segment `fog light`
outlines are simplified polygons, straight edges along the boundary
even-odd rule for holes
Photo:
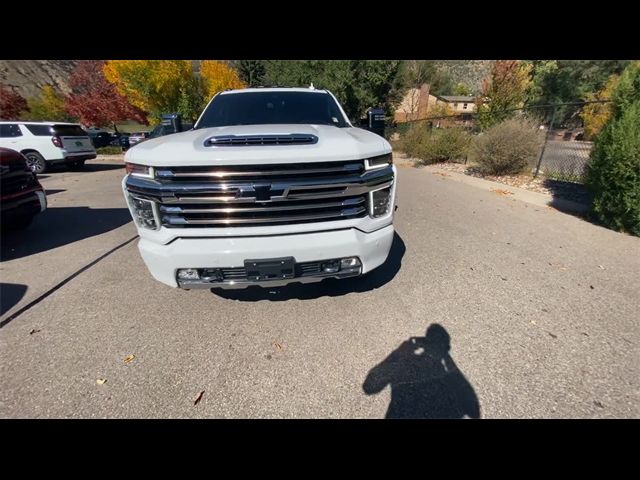
[[[361,265],[360,260],[356,257],[349,257],[341,259],[341,268],[344,269],[349,268],[358,267]]]
[[[379,217],[387,214],[389,210],[391,197],[391,187],[371,192],[370,202],[371,204],[371,217]]]
[[[139,199],[129,194],[128,197],[128,201],[132,216],[137,225],[144,228],[155,230],[158,228],[153,209],[153,202],[148,200]]]
[[[324,273],[334,273],[339,271],[340,267],[340,262],[337,260],[330,260],[332,261],[328,261],[321,264],[321,268]]]
[[[185,269],[178,269],[178,271],[177,275],[179,279],[184,280],[198,280],[200,277],[198,270],[193,268],[189,268]]]

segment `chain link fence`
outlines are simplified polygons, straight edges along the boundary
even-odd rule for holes
[[[592,105],[598,104],[605,108],[612,102],[609,101],[592,101],[531,106],[500,112],[506,118],[526,118],[536,125],[546,135],[535,163],[530,166],[533,175],[565,182],[584,183],[587,165],[593,145],[584,129],[583,112]],[[477,112],[433,117],[390,125],[385,135],[390,139],[395,139],[407,132],[412,125],[423,124],[432,129],[445,128],[462,128],[475,135],[481,134]]]

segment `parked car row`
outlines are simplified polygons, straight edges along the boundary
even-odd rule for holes
[[[26,157],[27,164],[34,173],[44,173],[52,164],[66,164],[73,168],[82,168],[86,160],[97,158],[97,153],[88,133],[79,124],[55,122],[10,122],[2,121],[0,125],[0,147],[6,148],[20,152]]]
[[[44,190],[36,176],[45,172],[54,164],[65,164],[74,169],[82,168],[86,161],[97,157],[96,149],[108,146],[121,146],[124,151],[136,144],[151,138],[163,136],[175,132],[166,125],[159,125],[150,132],[138,132],[130,134],[108,132],[102,129],[93,127],[83,128],[80,124],[56,122],[0,121],[0,203],[1,213],[0,222],[3,228],[26,228],[31,222],[34,216],[47,208],[47,202]],[[193,125],[185,122],[181,127],[181,131],[192,129]]]

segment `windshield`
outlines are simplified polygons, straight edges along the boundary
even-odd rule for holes
[[[328,93],[320,92],[275,91],[222,94],[215,97],[205,110],[196,128],[204,128],[238,125],[274,124],[323,124],[344,127],[348,126],[335,100]]]

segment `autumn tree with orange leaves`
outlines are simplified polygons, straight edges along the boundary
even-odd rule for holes
[[[580,116],[583,121],[585,138],[588,140],[592,140],[597,136],[613,115],[613,103],[590,103],[583,106]],[[613,75],[610,76],[602,89],[595,93],[590,93],[585,96],[585,101],[604,101],[611,100],[613,93],[617,87],[620,80],[620,75]]]
[[[523,107],[526,97],[527,91],[531,83],[531,64],[516,60],[499,60],[493,63],[490,73],[483,83],[481,94],[477,99],[478,124],[484,130],[511,117],[515,114],[514,110]]]

